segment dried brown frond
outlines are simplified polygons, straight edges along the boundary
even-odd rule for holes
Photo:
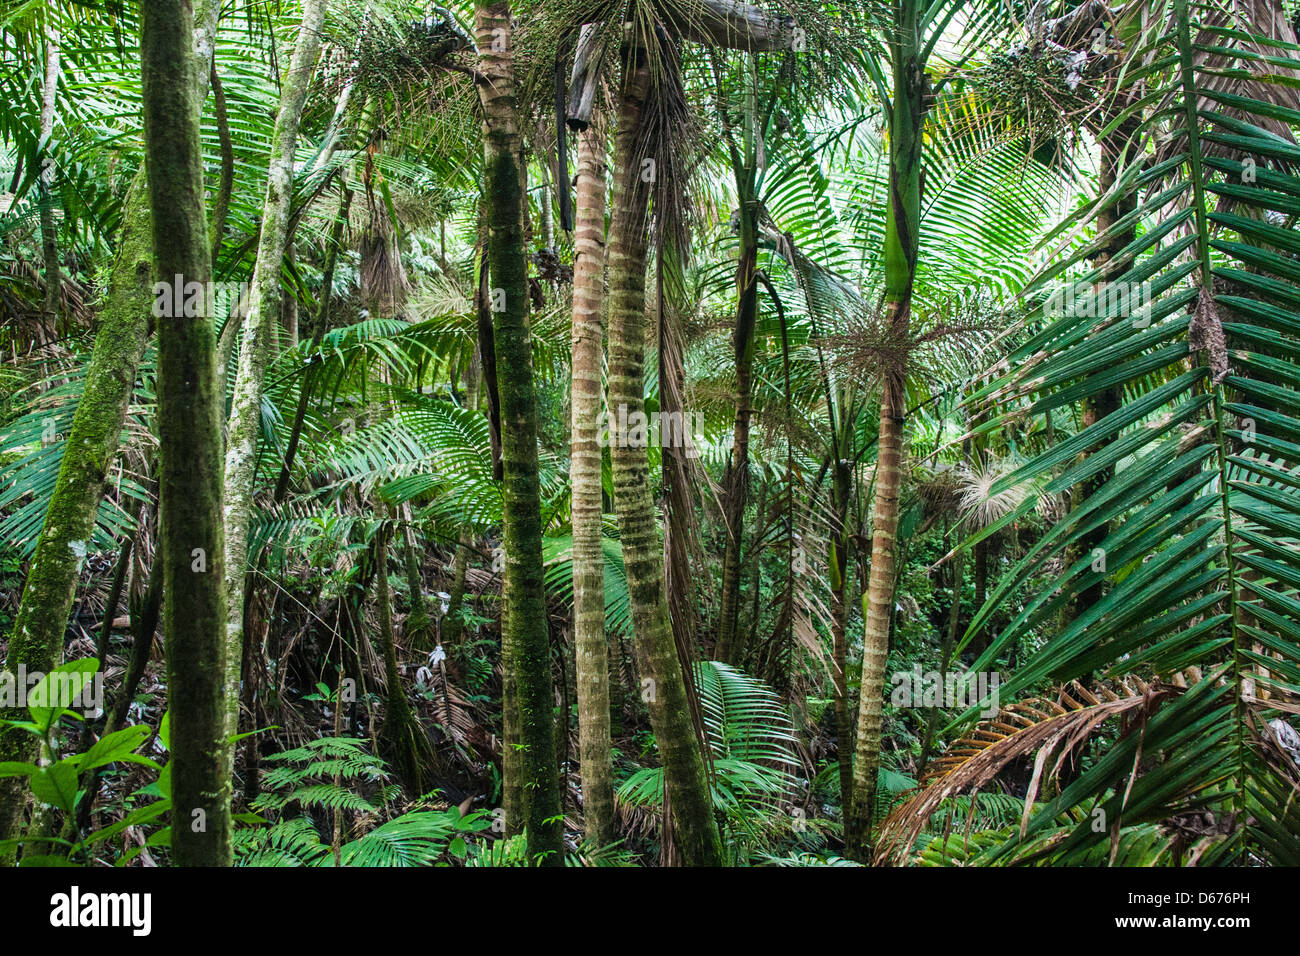
[[[828,361],[845,364],[855,373],[866,376],[876,376],[887,370],[942,379],[963,371],[975,371],[986,344],[1005,323],[1000,310],[980,300],[955,299],[944,303],[927,314],[915,313],[908,331],[900,331],[887,312],[865,309],[847,316],[840,331],[822,338]]]
[[[934,515],[953,514],[959,511],[962,499],[962,475],[955,467],[942,463],[928,468],[922,467],[914,470],[911,486],[917,496],[924,502],[927,513]]]
[[[1220,384],[1230,371],[1225,333],[1211,289],[1202,286],[1189,330],[1189,347],[1195,352],[1202,352],[1212,371],[1214,384]]]
[[[953,743],[946,752],[931,763],[919,789],[890,813],[880,827],[876,855],[876,863],[896,863],[904,860],[936,810],[947,799],[961,793],[986,788],[1009,763],[1035,753],[1034,773],[1025,798],[1026,815],[1022,828],[1043,783],[1058,774],[1065,760],[1106,722],[1117,717],[1122,721],[1121,735],[1137,727],[1165,701],[1184,692],[1173,684],[1147,683],[1132,675],[1110,687],[1101,685],[1095,693],[1075,681],[1061,690],[1056,700],[1033,698],[1002,707],[996,715],[982,722],[966,736]],[[1057,760],[1049,771],[1046,766],[1054,753]]]

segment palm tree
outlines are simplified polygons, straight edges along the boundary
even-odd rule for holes
[[[674,821],[676,842],[686,865],[720,865],[722,857],[718,831],[713,817],[702,747],[693,723],[682,668],[670,624],[664,588],[663,557],[651,494],[647,447],[616,439],[612,451],[615,496],[635,632],[648,672],[646,700],[664,768],[665,786]],[[649,199],[660,156],[652,152],[651,96],[662,102],[670,79],[661,71],[670,54],[657,49],[657,68],[652,70],[648,48],[630,43],[621,52],[622,69],[614,160],[614,205],[610,227],[609,368],[609,408],[644,409],[644,312]]]
[[[606,184],[606,131],[598,108],[579,137],[571,363],[572,379],[571,485],[572,489],[574,624],[584,822],[587,840],[601,848],[614,840],[614,801],[611,757],[609,667],[605,622],[604,557],[601,545],[601,518],[603,510],[602,454],[597,435],[602,399]]]
[[[906,407],[907,356],[913,336],[912,321],[922,222],[921,172],[925,125],[944,81],[931,82],[927,69],[933,51],[961,7],[946,0],[898,0],[884,17],[891,85],[886,91],[880,65],[871,70],[884,106],[889,141],[888,186],[882,253],[883,277],[883,318],[880,332],[887,358],[880,373],[881,397],[873,500],[871,563],[864,604],[864,653],[859,705],[852,804],[846,811],[846,848],[850,858],[867,858],[880,759],[883,690],[898,572],[897,564],[899,500]],[[1002,5],[995,3],[976,7],[966,30],[974,37],[986,36]]]

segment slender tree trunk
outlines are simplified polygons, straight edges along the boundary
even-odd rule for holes
[[[296,293],[282,296],[281,311],[281,323],[283,327],[283,336],[274,337],[274,352],[276,356],[297,346],[299,337],[299,306]],[[296,261],[291,243],[286,242],[285,265],[291,272],[296,273]]]
[[[288,491],[317,371],[319,358],[316,350],[329,328],[333,282],[339,253],[343,240],[343,231],[352,197],[352,191],[344,184],[340,204],[327,244],[317,309],[312,328],[312,339],[306,362],[306,368],[302,371],[296,410],[274,494],[274,500],[277,505],[283,502]]]
[[[518,122],[509,2],[494,0],[477,4],[476,25],[481,68],[480,92],[484,116],[489,275],[492,287],[494,345],[497,368],[507,372],[498,381],[501,415],[505,572],[504,599],[508,609],[502,644],[508,643],[515,684],[527,812],[528,854],[539,865],[562,866],[564,861],[562,810],[553,728],[554,720],[548,624],[543,575],[536,400],[533,382],[527,272],[523,227],[525,173]]]
[[[41,174],[39,193],[41,198],[39,219],[44,265],[45,290],[44,311],[52,329],[59,330],[62,324],[59,319],[62,283],[57,244],[57,227],[52,194],[49,187],[56,173],[47,154]],[[57,87],[60,74],[61,53],[59,32],[53,25],[47,25],[45,32],[46,47],[40,120],[40,134],[44,147],[48,151],[57,117]],[[46,7],[47,18],[52,14],[52,8]]]
[[[404,504],[400,510],[403,517],[403,566],[410,595],[408,616],[406,622],[406,633],[408,642],[414,649],[427,652],[432,629],[432,623],[424,595],[419,554],[412,522],[412,510],[409,504]]]
[[[733,333],[734,362],[737,385],[733,443],[727,469],[723,510],[727,525],[723,565],[719,635],[715,653],[715,659],[728,663],[738,661],[741,638],[737,633],[740,598],[740,581],[744,520],[749,488],[749,436],[752,411],[752,383],[754,352],[754,332],[757,316],[757,246],[756,200],[752,195],[752,168],[743,167],[736,169],[740,191],[740,249],[736,280],[739,297],[736,326]]]
[[[939,663],[940,684],[944,685],[949,665],[949,658],[958,638],[964,577],[964,550],[958,549],[954,555],[951,566],[952,582],[951,591],[952,595],[947,626],[941,644]],[[922,779],[931,754],[938,716],[938,707],[930,708],[927,718],[917,772],[918,779]],[[945,553],[948,549],[948,541],[945,535]]]
[[[210,79],[214,100],[214,107],[221,157],[221,170],[217,194],[214,204],[210,228],[211,258],[215,274],[233,189],[234,165],[233,143],[230,130],[224,88],[214,61],[213,61],[210,68]]]
[[[398,664],[396,643],[392,620],[391,594],[388,582],[388,526],[385,522],[376,533],[374,542],[377,621],[385,668],[385,711],[380,741],[385,756],[396,770],[410,797],[422,794],[433,786],[434,781],[431,771],[434,757],[431,745],[405,693]]]
[[[652,725],[664,767],[665,785],[683,861],[688,865],[721,865],[722,855],[702,750],[691,716],[684,676],[670,625],[664,587],[664,566],[651,491],[647,449],[616,440],[612,449],[615,492],[634,627],[648,673],[647,701]],[[643,116],[650,91],[650,70],[645,49],[633,46],[625,51],[619,122],[615,151],[615,198],[609,251],[610,265],[609,405],[613,410],[625,405],[630,413],[644,409],[645,289],[649,186],[641,159],[645,154]]]
[[[462,617],[467,576],[469,551],[472,543],[469,527],[462,527],[455,552],[452,589],[449,594],[447,609],[440,626],[440,642],[448,653],[461,642],[464,627]]]
[[[257,442],[264,377],[281,301],[280,273],[284,261],[292,196],[294,151],[302,112],[319,51],[327,0],[305,0],[302,24],[288,70],[283,79],[272,144],[257,255],[236,376],[225,458],[225,611],[223,616],[226,637],[225,714],[227,736],[237,733],[239,706],[240,666],[243,656],[244,620],[249,522],[252,514]],[[224,758],[228,773],[232,768],[234,751],[230,748]]]
[[[851,474],[851,469],[847,461],[839,460],[832,464],[832,545],[830,561],[834,711],[837,742],[842,820],[848,821],[852,801],[852,767],[853,747],[852,724],[847,682],[847,622],[848,542],[847,527]]]
[[[121,544],[113,578],[104,607],[104,616],[96,644],[95,657],[99,662],[101,673],[106,667],[114,621],[127,583],[134,550],[134,535],[125,538]],[[93,769],[82,774],[79,785],[86,793],[77,806],[76,813],[66,817],[63,823],[63,839],[71,839],[78,826],[84,827],[88,824],[97,790],[98,772]],[[94,741],[94,722],[88,719],[81,727],[77,749],[79,753],[84,753]],[[143,525],[146,511],[142,508],[138,527]]]
[[[881,723],[886,660],[895,592],[898,513],[905,404],[905,367],[884,368],[876,469],[872,549],[867,602],[852,806],[846,829],[846,850],[851,857],[863,861],[868,857],[881,744]],[[920,218],[920,161],[924,115],[924,66],[919,41],[921,0],[902,0],[895,6],[896,28],[890,41],[894,80],[890,136],[890,192],[884,245],[886,319],[893,337],[901,343],[909,336],[912,291],[916,267]]]
[[[572,339],[572,417],[571,462],[575,647],[579,719],[579,733],[585,836],[597,848],[614,841],[614,805],[611,755],[609,669],[603,586],[604,562],[601,544],[602,488],[602,453],[597,434],[602,397],[606,150],[604,127],[598,120],[580,134],[578,146],[578,202],[575,245]]]
[[[215,346],[211,318],[161,317],[158,324],[158,382],[161,526],[159,556],[164,565],[164,608],[171,735],[172,851],[177,865],[226,866],[231,864],[229,775],[225,770],[221,675],[225,670],[221,590],[223,563],[220,400],[215,390]],[[205,212],[194,23],[189,0],[150,0],[142,5],[142,60],[145,133],[156,273],[206,284],[210,276],[209,239]]]
[[[152,292],[150,221],[144,175],[135,178],[124,206],[125,211],[106,304],[101,312],[94,350],[87,371],[86,384],[65,444],[59,473],[24,586],[5,665],[15,675],[20,664],[30,671],[48,672],[61,661],[65,630],[73,601],[82,557],[89,543],[108,468],[115,456],[146,338]],[[22,777],[0,777],[0,839],[13,838],[22,805]],[[28,761],[33,753],[31,736],[8,726],[0,730],[0,760]],[[9,720],[23,719],[21,712],[9,710],[0,715]]]

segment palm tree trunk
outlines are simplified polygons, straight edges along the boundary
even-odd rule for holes
[[[749,488],[749,437],[752,412],[752,383],[754,352],[754,332],[757,316],[757,231],[752,168],[737,168],[738,184],[741,188],[740,211],[740,251],[736,277],[739,300],[736,326],[733,333],[734,358],[737,387],[732,450],[727,470],[723,511],[727,526],[723,564],[719,633],[714,659],[731,664],[739,658],[738,635],[740,576],[745,511]]]
[[[846,530],[852,470],[847,461],[834,461],[832,468],[833,522],[830,573],[831,597],[834,712],[837,742],[842,820],[848,820],[852,801],[852,725],[847,683],[847,612],[846,593],[848,577],[848,536]]]
[[[598,120],[580,134],[578,148],[578,204],[575,243],[572,339],[572,414],[571,461],[575,651],[579,713],[579,739],[585,834],[588,841],[599,848],[614,841],[614,805],[611,754],[609,669],[603,588],[604,560],[601,544],[602,488],[602,455],[597,433],[602,400],[605,192],[606,158],[604,125]]]
[[[883,693],[896,580],[897,527],[905,403],[905,368],[901,365],[884,369],[876,468],[872,550],[868,590],[852,806],[846,829],[846,850],[851,857],[863,861],[869,853],[875,792],[880,759]],[[890,134],[890,192],[884,246],[886,320],[895,339],[906,340],[910,329],[911,299],[917,259],[920,218],[920,162],[924,116],[924,73],[919,41],[921,6],[920,0],[903,0],[895,6],[896,28],[890,42],[894,81]]]
[[[508,608],[502,643],[508,644],[516,691],[527,820],[528,855],[538,865],[563,866],[563,827],[555,739],[549,637],[543,573],[536,402],[528,320],[529,300],[523,226],[525,173],[517,114],[510,11],[508,0],[492,0],[477,4],[476,25],[482,75],[480,86],[485,132],[484,161],[489,233],[488,244],[489,276],[494,290],[493,335],[497,368],[505,372],[498,381],[501,408],[505,571],[504,599]]]
[[[222,604],[223,551],[220,398],[216,391],[215,346],[211,317],[201,315],[193,318],[161,317],[158,326],[158,402],[161,518],[159,556],[164,568],[164,621],[171,734],[172,851],[177,866],[229,866],[232,859],[230,835],[230,776],[225,770],[221,674],[225,671]],[[205,211],[194,27],[189,0],[152,0],[142,6],[142,62],[145,135],[156,272],[206,284],[210,276],[209,239]]]
[[[234,389],[225,460],[226,513],[225,518],[225,560],[226,706],[226,736],[236,734],[239,709],[240,663],[243,657],[244,619],[249,522],[252,514],[257,442],[263,384],[281,298],[280,276],[285,254],[293,187],[294,149],[303,108],[320,47],[326,0],[305,0],[301,29],[282,87],[273,136],[258,248]],[[232,750],[224,757],[229,771],[233,756]]]
[[[651,722],[664,766],[664,779],[682,859],[687,865],[721,865],[722,855],[719,834],[714,819],[702,748],[694,727],[683,673],[670,624],[664,588],[664,566],[651,491],[647,449],[615,440],[612,451],[615,493],[634,628],[650,678],[647,700]],[[609,407],[627,406],[629,413],[644,408],[645,286],[649,184],[643,176],[641,132],[651,75],[644,48],[634,47],[625,51],[624,76],[615,153],[615,199],[609,251],[610,261]]]

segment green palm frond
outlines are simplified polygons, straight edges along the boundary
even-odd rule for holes
[[[607,633],[629,640],[632,636],[631,607],[623,561],[621,544],[617,538],[602,536],[601,542],[604,570],[605,623]],[[549,537],[543,538],[543,559],[546,566],[545,578],[547,589],[571,607],[573,598],[572,536]]]
[[[997,634],[973,667],[986,670],[1035,626],[1051,633],[1046,645],[1002,684],[1004,697],[1043,681],[1135,673],[1163,679],[1188,671],[1190,686],[1149,720],[1141,734],[1118,743],[1056,799],[1041,807],[991,858],[1008,860],[1089,794],[1112,793],[1103,806],[1110,826],[1159,822],[1189,807],[1205,807],[1227,824],[1202,862],[1300,862],[1300,770],[1270,750],[1264,723],[1296,714],[1300,693],[1300,483],[1294,475],[1300,452],[1300,325],[1293,314],[1300,303],[1300,242],[1295,231],[1300,147],[1276,127],[1300,124],[1286,89],[1300,64],[1300,46],[1223,20],[1216,7],[1173,0],[1132,44],[1122,89],[1151,110],[1121,114],[1140,119],[1144,148],[1131,149],[1111,191],[1084,214],[1091,217],[1124,201],[1136,204],[1104,234],[1053,263],[1037,287],[1064,281],[1066,293],[1037,304],[1001,378],[975,394],[975,404],[996,400],[1004,412],[980,426],[980,431],[1121,389],[1121,406],[994,483],[993,494],[1026,480],[1044,480],[1046,494],[1087,486],[1092,490],[1017,563],[975,617],[965,640],[986,629],[1012,590],[1053,560],[1064,570]],[[1060,862],[1080,862],[1110,837],[1081,822],[1049,849]],[[1079,594],[1101,583],[1103,597],[1057,626],[1058,616]],[[1090,265],[1086,257],[1130,231],[1135,234],[1112,260]],[[1224,70],[1254,76],[1249,95],[1224,89]],[[1020,519],[1035,505],[1029,499],[971,540]],[[1139,755],[1143,764],[1159,762],[1162,774],[1133,774]],[[1086,550],[1080,543],[1101,528],[1105,538]]]
[[[80,402],[84,400],[86,364],[80,364],[38,383],[42,389],[22,398],[21,411],[0,430],[0,538],[25,557],[34,552],[63,459],[65,441]],[[142,478],[131,472],[129,459],[109,474],[114,493],[104,495],[97,508],[93,541],[87,543],[88,552],[111,549],[134,531],[141,505],[152,500]],[[130,447],[134,432],[147,422],[152,408],[152,355],[146,356],[123,434],[122,447]]]

